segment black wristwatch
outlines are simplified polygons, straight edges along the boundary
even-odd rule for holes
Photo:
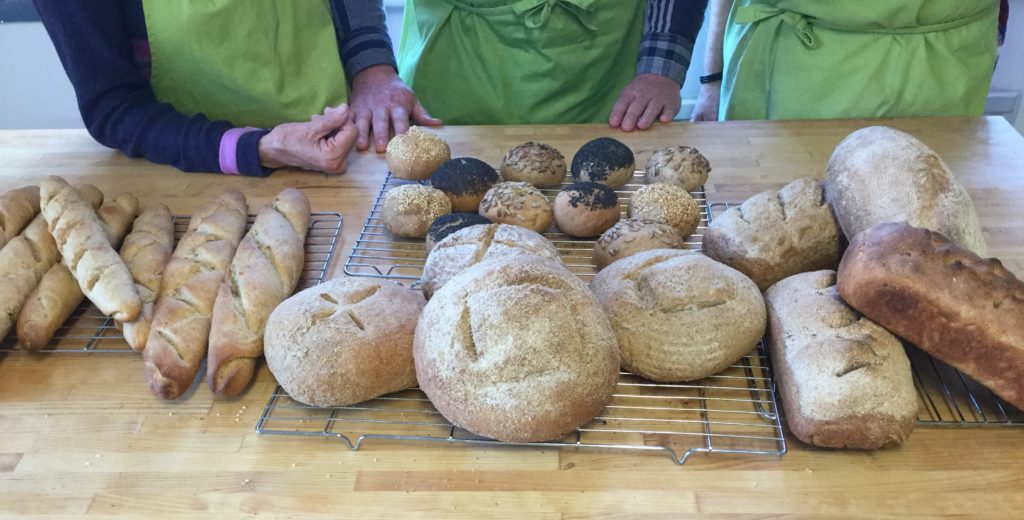
[[[716,82],[722,80],[723,76],[722,72],[717,72],[719,73],[715,73],[703,76],[700,76],[699,80],[701,84],[706,84]]]

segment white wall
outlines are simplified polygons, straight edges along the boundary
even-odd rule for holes
[[[51,43],[40,23],[0,23],[0,128],[73,128],[82,126],[71,86],[64,74]],[[1009,31],[993,81],[993,91],[988,108],[989,113],[1004,115],[1024,134],[1024,117],[1020,117],[1020,94],[1024,89],[1024,0],[1011,0],[1011,14]],[[683,105],[678,118],[689,118],[699,87],[697,77],[703,73],[704,31],[698,38],[692,65],[682,90]],[[389,29],[397,49],[402,0],[385,0],[389,17]]]

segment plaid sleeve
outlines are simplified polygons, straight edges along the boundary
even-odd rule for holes
[[[644,29],[636,69],[637,74],[652,73],[668,77],[682,85],[691,59],[696,37],[702,25],[708,0],[648,0],[644,23]]]
[[[382,0],[331,0],[332,12],[338,37],[338,45],[341,59],[349,82],[361,71],[371,66],[385,64],[397,69],[392,43],[388,34],[384,9]]]

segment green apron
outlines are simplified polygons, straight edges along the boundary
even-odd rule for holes
[[[426,110],[450,124],[516,124],[585,123],[606,121],[619,94],[635,75],[635,65],[642,35],[645,0],[407,0],[398,61],[401,77],[415,91]]]
[[[995,60],[998,0],[735,0],[727,25],[723,44],[724,66],[719,119],[799,119],[864,118],[941,115],[980,115],[984,108]]]
[[[312,115],[322,113],[325,107],[338,105],[347,99],[347,88],[328,0],[143,0],[152,60],[152,87],[157,98],[186,114],[202,113],[212,119],[224,119],[238,126],[271,127],[284,122],[307,121]]]

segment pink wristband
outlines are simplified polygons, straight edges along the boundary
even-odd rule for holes
[[[219,165],[222,172],[229,175],[241,175],[237,163],[237,148],[240,138],[247,133],[259,130],[256,128],[248,127],[242,128],[234,128],[227,131],[223,134],[220,144],[219,151]]]

